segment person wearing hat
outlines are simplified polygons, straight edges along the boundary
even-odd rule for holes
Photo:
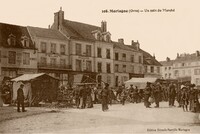
[[[152,91],[150,84],[152,83],[147,82],[147,85],[145,89],[144,90],[144,104],[146,108],[150,108],[150,104],[151,105],[149,101],[149,99],[151,95],[151,89]]]
[[[18,90],[17,91],[17,111],[20,112],[20,104],[22,107],[22,112],[25,112],[24,101],[24,97],[25,99],[23,90],[24,84],[21,84]]]
[[[109,95],[109,91],[108,87],[109,89],[109,85],[107,82],[105,85],[105,89],[104,87],[103,89],[100,94],[101,94],[102,101],[101,99],[102,103],[102,111],[104,111],[108,110],[108,99]]]
[[[176,95],[176,91],[175,86],[172,81],[169,86],[168,96],[169,98],[169,106],[171,107],[172,106],[176,106],[174,104]]]
[[[193,112],[194,112],[198,111],[196,110],[198,103],[198,96],[197,87],[194,86],[196,85],[192,85],[190,88],[189,93],[189,110]]]

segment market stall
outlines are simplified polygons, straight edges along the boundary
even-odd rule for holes
[[[125,87],[130,87],[130,85],[133,85],[134,87],[137,86],[139,90],[140,89],[144,89],[146,86],[147,82],[153,83],[156,82],[157,78],[133,78],[125,82]]]
[[[25,74],[11,80],[13,83],[13,93],[12,100],[16,100],[17,96],[17,91],[21,83],[25,84],[24,85],[23,91],[24,91],[25,98],[28,102],[30,106],[38,106],[38,105],[41,101],[44,102],[49,102],[56,101],[57,92],[58,88],[59,81],[56,79],[44,73],[40,73],[36,74]]]

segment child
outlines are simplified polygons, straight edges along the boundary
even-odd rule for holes
[[[188,111],[189,97],[188,92],[186,87],[183,87],[182,90],[181,98],[182,102],[183,111],[186,111],[184,110]]]

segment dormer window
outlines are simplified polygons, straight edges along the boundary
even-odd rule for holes
[[[30,46],[29,42],[29,38],[27,36],[23,36],[22,39],[22,43],[23,47],[29,47]]]
[[[110,42],[110,35],[106,35],[106,41],[109,42]]]
[[[16,44],[16,37],[12,34],[10,34],[8,40],[8,45],[13,46],[17,45]]]
[[[95,39],[100,40],[101,38],[101,37],[100,33],[97,33],[97,38]]]

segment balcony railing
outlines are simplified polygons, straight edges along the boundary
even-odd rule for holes
[[[38,68],[45,69],[59,69],[64,70],[62,69],[67,70],[72,69],[72,66],[70,65],[56,64],[51,64],[47,63],[49,64],[42,63],[38,63]]]

